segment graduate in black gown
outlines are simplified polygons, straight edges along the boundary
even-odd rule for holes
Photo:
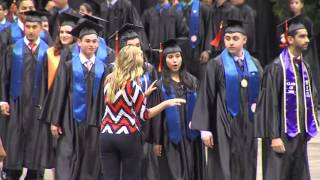
[[[170,4],[168,0],[158,0],[157,5],[150,8],[143,13],[142,18],[143,25],[145,29],[146,34],[150,44],[151,48],[158,49],[160,48],[160,43],[168,39],[172,38],[183,37],[188,36],[188,27],[183,17],[182,13],[180,13]],[[159,53],[151,53],[149,59],[152,64],[156,66],[160,63],[158,61],[159,59]]]
[[[186,99],[187,103],[179,107],[173,107],[169,108],[164,111],[152,121],[153,130],[152,135],[152,139],[154,147],[154,154],[158,157],[159,175],[152,178],[154,179],[178,180],[202,180],[204,176],[204,161],[203,157],[202,144],[199,131],[190,129],[189,125],[191,121],[193,109],[196,101],[197,95],[198,81],[196,77],[187,72],[184,66],[184,61],[182,55],[182,51],[178,43],[183,43],[174,39],[170,39],[163,43],[164,70],[162,74],[161,80],[158,85],[157,92],[155,92],[154,96],[158,96],[158,102],[177,97],[178,98]]]
[[[187,24],[189,28],[189,43],[187,43],[182,46],[184,59],[185,59],[185,64],[187,69],[190,73],[194,75],[200,80],[201,80],[204,74],[205,70],[205,65],[210,58],[209,52],[211,49],[211,44],[210,46],[212,31],[210,20],[210,9],[203,3],[198,0],[185,0],[180,2],[183,14]]]
[[[244,27],[247,33],[248,38],[248,42],[246,44],[246,48],[254,57],[256,53],[256,12],[251,6],[246,3],[246,0],[230,0],[231,4],[235,6],[238,12],[234,12],[237,13],[238,13],[239,17],[237,18],[240,19],[244,22]]]
[[[23,38],[24,34],[24,28],[25,16],[23,13],[31,10],[35,10],[35,8],[34,4],[32,0],[21,0],[17,1],[17,21],[13,23],[2,31],[0,34],[0,54],[3,55],[7,47],[12,44],[16,42],[18,39]],[[43,40],[48,44],[52,43],[52,40],[48,32],[44,31],[43,31],[41,36],[40,36],[42,40]]]
[[[114,62],[115,56],[115,51],[108,46],[107,47],[106,41],[101,36],[101,31],[99,34],[99,44],[98,48],[96,52],[96,57],[107,65],[113,62]],[[97,16],[89,15],[83,15],[81,19],[77,22],[80,23],[86,19],[93,22],[97,24],[101,22],[105,23],[109,23],[107,21]],[[78,44],[74,44],[74,45],[72,48],[72,54],[78,54],[80,50],[80,48]]]
[[[224,35],[224,43],[226,47],[222,53],[208,63],[205,77],[201,82],[199,96],[193,113],[192,124],[192,129],[201,130],[201,137],[205,145],[209,147],[208,152],[208,160],[207,175],[208,179],[219,180],[252,180],[256,179],[257,151],[257,139],[254,138],[253,117],[253,113],[255,109],[255,104],[259,91],[259,85],[262,74],[262,70],[257,59],[251,56],[248,51],[243,48],[246,42],[246,34],[241,22],[232,20],[229,20]]]
[[[75,26],[79,18],[67,13],[63,13],[61,17],[61,22],[59,35],[53,47],[47,48],[46,55],[42,63],[42,69],[40,93],[38,105],[39,116],[38,118],[41,122],[45,124],[46,128],[42,128],[41,134],[42,140],[38,145],[38,147],[42,152],[43,157],[41,161],[41,166],[47,169],[55,168],[55,148],[57,143],[57,139],[52,136],[50,131],[51,123],[50,119],[48,119],[49,109],[50,102],[50,98],[56,98],[51,96],[47,96],[52,89],[52,86],[56,76],[58,67],[66,61],[71,59],[71,45],[76,42],[76,38],[73,37],[70,33]]]
[[[77,11],[72,8],[69,3],[70,0],[62,0],[55,2],[55,6],[51,12],[50,12],[52,16],[50,18],[50,28],[49,26],[51,37],[55,40],[59,33],[59,27],[61,14],[64,12],[66,13],[70,13],[76,15],[77,13]]]
[[[6,2],[1,0],[0,3],[0,7],[2,10],[1,14],[0,15],[0,32],[5,28],[9,26],[11,23],[6,17],[8,14],[8,6]]]
[[[79,38],[78,43],[81,49],[79,55],[72,56],[72,60],[65,62],[59,66],[52,89],[47,96],[51,96],[49,108],[47,116],[51,123],[51,132],[54,137],[58,138],[58,143],[56,149],[56,179],[62,179],[74,180],[83,179],[98,179],[100,174],[99,146],[98,143],[99,131],[98,124],[103,115],[104,108],[103,101],[103,86],[104,78],[107,74],[106,66],[103,62],[96,58],[95,53],[98,47],[98,32],[102,30],[102,27],[88,20],[85,20],[74,28],[71,32],[72,35]]]
[[[277,56],[278,50],[278,42],[273,40],[277,38],[277,31],[276,33],[277,28],[276,27],[278,20],[273,11],[273,7],[276,2],[277,1],[269,0],[247,0],[250,5],[255,9],[257,14],[256,25],[256,55],[260,62],[263,67],[268,64]]]
[[[108,21],[111,21],[111,23],[105,23],[104,26],[104,36],[106,40],[107,41],[107,38],[111,36],[112,34],[118,30],[126,23],[134,24],[140,26],[142,26],[142,24],[140,16],[130,0],[105,0],[105,1],[101,3],[100,9],[100,13],[101,17],[102,18]],[[147,40],[143,31],[138,35],[140,35],[143,41],[143,42],[147,43]],[[115,49],[115,44],[107,42],[107,45],[112,48]]]
[[[22,173],[22,167],[28,168],[27,179],[38,178],[42,179],[44,167],[41,167],[42,154],[37,145],[42,141],[40,134],[41,130],[46,127],[37,120],[38,112],[36,106],[39,99],[41,72],[41,64],[45,56],[48,46],[40,37],[41,27],[41,13],[36,11],[30,11],[26,13],[25,28],[25,36],[7,48],[5,55],[1,63],[1,81],[0,85],[1,93],[0,97],[2,114],[9,116],[5,123],[5,130],[4,145],[8,155],[4,163],[4,167],[8,177],[15,180],[19,178]]]
[[[30,0],[22,0],[17,2],[17,13],[18,17],[16,22],[12,23],[9,27],[3,29],[0,34],[0,51],[2,55],[3,55],[7,47],[15,42],[19,39],[23,37],[23,33],[24,27],[23,23],[25,19],[25,17],[23,14],[24,12],[32,10],[35,10],[34,3]]]
[[[307,141],[316,136],[319,129],[319,123],[317,119],[317,91],[311,73],[311,68],[304,59],[303,53],[308,47],[309,42],[307,29],[302,23],[291,23],[288,28],[288,35],[287,39],[288,47],[284,48],[279,56],[269,65],[265,69],[261,87],[261,92],[258,99],[255,120],[255,136],[263,138],[263,149],[262,153],[263,169],[263,180],[310,180],[307,150]]]
[[[232,5],[229,1],[225,0],[215,0],[215,2],[212,9],[211,10],[211,26],[213,33],[212,31],[211,39],[213,39],[215,37],[219,37],[219,34],[221,34],[221,25],[222,21],[226,21],[228,19],[233,19],[238,16],[239,13],[236,12],[238,12],[235,6]],[[210,53],[213,54],[210,56],[214,57],[218,55],[223,51],[224,47],[223,43],[218,43],[214,50]]]
[[[316,85],[318,92],[320,91],[320,73],[319,58],[317,45],[316,40],[316,36],[314,27],[313,23],[309,17],[305,14],[303,13],[304,1],[305,0],[289,0],[289,8],[291,13],[291,17],[296,16],[293,20],[293,21],[298,23],[299,22],[303,24],[306,27],[310,41],[308,49],[304,54],[305,60],[310,66],[312,72],[312,76]]]

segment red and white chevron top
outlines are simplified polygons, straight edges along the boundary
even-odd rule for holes
[[[141,126],[140,120],[144,121],[148,119],[148,111],[146,107],[145,99],[144,94],[141,88],[136,81],[131,81],[126,84],[125,88],[121,90],[116,93],[114,102],[107,102],[104,117],[102,121],[101,128],[101,133],[120,134],[129,134],[137,132]],[[108,83],[105,89],[108,88]]]

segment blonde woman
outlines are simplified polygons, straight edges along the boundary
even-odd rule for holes
[[[103,179],[106,180],[117,180],[121,178],[128,180],[138,180],[139,178],[142,150],[142,143],[140,133],[141,123],[155,116],[168,107],[173,106],[179,106],[186,101],[183,99],[171,99],[163,102],[152,108],[147,109],[144,99],[145,95],[141,89],[139,78],[143,73],[143,53],[140,48],[132,46],[125,46],[119,53],[118,61],[114,70],[107,79],[105,87],[106,99],[106,104],[105,115],[102,121],[101,128],[100,142],[101,144],[101,156]],[[147,91],[146,94],[150,94],[157,87],[154,87],[155,81]]]

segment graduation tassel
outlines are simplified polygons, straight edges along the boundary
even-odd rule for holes
[[[116,41],[115,50],[116,51],[115,54],[116,52],[115,57],[116,55],[115,60],[116,63],[118,59],[119,47],[119,43],[118,30],[116,33]]]
[[[160,56],[159,59],[158,72],[162,72],[163,68],[163,62],[162,47],[162,43],[160,43],[159,56]]]
[[[219,46],[220,40],[221,42],[223,27],[223,21],[221,21],[220,24],[219,30],[216,36],[211,42],[210,44],[216,48],[216,50]]]
[[[285,27],[284,38],[285,42],[281,42],[281,43],[280,46],[279,44],[280,48],[284,48],[288,47],[288,20],[286,20],[285,23]]]

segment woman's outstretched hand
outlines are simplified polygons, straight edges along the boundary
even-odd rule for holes
[[[181,105],[186,103],[186,100],[181,98],[175,98],[167,100],[166,99],[167,105],[168,107],[173,106],[181,106]]]

